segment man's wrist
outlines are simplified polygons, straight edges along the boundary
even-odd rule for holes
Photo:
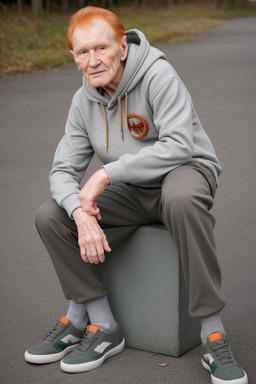
[[[75,221],[75,217],[76,217],[81,214],[82,211],[83,213],[83,210],[81,206],[76,208],[73,210],[73,211],[71,215]]]
[[[100,172],[101,172],[104,182],[105,185],[107,186],[111,184],[109,177],[105,169],[104,168],[103,166],[99,171]]]

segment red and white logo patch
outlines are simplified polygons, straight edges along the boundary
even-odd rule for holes
[[[137,139],[141,139],[144,138],[147,133],[148,129],[147,123],[144,118],[137,114],[131,114],[127,116],[127,127],[130,133],[133,137]]]

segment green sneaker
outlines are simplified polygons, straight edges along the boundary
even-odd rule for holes
[[[62,317],[58,323],[54,327],[43,340],[26,351],[24,356],[26,361],[30,363],[38,364],[42,364],[54,362],[60,360],[68,353],[75,348],[83,337],[85,331],[81,331],[74,327],[70,321],[66,318]]]
[[[108,358],[121,352],[124,348],[125,344],[125,340],[121,334],[118,328],[115,333],[109,333],[106,331],[102,331],[97,327],[91,325],[87,327],[87,331],[79,346],[74,349],[72,353],[67,356],[61,361],[60,366],[63,371],[71,373],[76,373],[88,371],[99,367]]]
[[[239,364],[234,358],[228,344],[227,337],[220,332],[211,334],[208,338],[208,341],[202,345],[202,364],[204,368],[211,372],[211,380],[213,384],[248,384],[248,379],[246,374]]]

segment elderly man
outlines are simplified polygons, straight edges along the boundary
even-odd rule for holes
[[[210,371],[213,383],[247,384],[247,375],[233,358],[219,314],[225,304],[221,289],[221,274],[216,255],[214,236],[214,218],[210,212],[213,202],[221,166],[215,154],[213,147],[198,118],[190,96],[177,74],[160,51],[150,46],[144,35],[136,30],[125,31],[119,19],[111,12],[100,8],[86,7],[77,12],[71,19],[68,34],[68,43],[78,69],[83,73],[83,84],[74,97],[71,105],[64,135],[57,148],[50,177],[52,199],[43,205],[37,212],[36,222],[39,233],[54,265],[66,299],[70,300],[68,311],[42,341],[25,352],[25,359],[29,362],[39,364],[61,360],[61,370],[68,372],[84,372],[98,367],[109,357],[122,351],[125,343],[108,303],[107,290],[100,278],[100,263],[104,262],[106,253],[143,224],[162,222],[171,233],[179,252],[185,279],[189,292],[189,314],[200,319],[202,326],[202,365]],[[98,155],[104,165],[80,189],[80,183],[94,152]]]

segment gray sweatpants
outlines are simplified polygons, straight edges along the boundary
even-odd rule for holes
[[[213,174],[208,168],[194,162],[175,168],[163,179],[162,188],[147,188],[124,184],[109,186],[99,197],[97,201],[102,217],[100,224],[104,231],[112,249],[125,238],[135,231],[141,225],[159,222],[163,222],[171,234],[178,249],[183,270],[185,281],[189,294],[189,314],[194,317],[204,317],[220,311],[225,306],[225,301],[221,291],[221,271],[217,260],[214,233],[215,220],[210,211],[212,207],[216,188],[216,182]],[[38,209],[36,216],[36,225],[42,240],[52,260],[66,299],[73,299],[79,303],[85,302],[107,295],[107,289],[101,281],[100,265],[86,263],[81,261],[76,224],[54,200],[49,200]]]

